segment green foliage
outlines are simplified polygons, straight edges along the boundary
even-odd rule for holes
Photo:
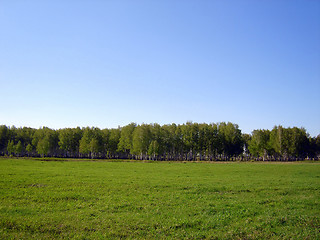
[[[83,135],[80,141],[79,149],[80,153],[88,155],[89,153],[91,157],[92,158],[97,157],[103,151],[104,147],[104,142],[103,135],[102,131],[98,128],[90,128],[88,127],[83,130]]]
[[[134,123],[132,123],[126,126],[121,129],[121,136],[119,140],[118,149],[118,151],[128,152],[129,154],[132,149],[132,139],[133,133],[136,127],[136,124]]]
[[[227,124],[223,122],[221,123],[220,123],[218,127],[219,129],[220,144],[222,145],[220,152],[222,151],[222,153],[231,156],[241,154],[243,149],[243,145],[241,131],[238,126],[237,124],[233,124],[229,122]]]
[[[155,140],[151,141],[151,142],[148,149],[148,154],[149,156],[153,156],[153,158],[154,158],[160,154],[160,146],[157,140]]]
[[[121,128],[111,129],[87,128],[70,128],[55,130],[46,127],[38,129],[0,126],[0,155],[6,154],[20,156],[64,157],[75,158],[79,157],[88,158],[114,158],[137,159],[170,160],[220,160],[224,161],[231,160],[247,160],[256,158],[260,160],[291,160],[320,157],[319,137],[315,138],[310,137],[304,128],[285,128],[281,126],[276,126],[271,130],[254,130],[251,135],[242,133],[237,124],[223,122],[215,124],[197,123],[188,122],[181,125],[171,124],[162,126],[156,123],[139,125],[132,123]]]
[[[53,156],[55,152],[58,147],[58,140],[59,140],[57,132],[49,128],[45,127],[43,127],[36,131],[33,137],[32,144],[32,145],[36,146],[36,149],[37,153],[41,155],[42,157],[47,156]]]
[[[50,147],[50,145],[49,138],[43,138],[38,141],[36,149],[39,154],[43,157],[47,155],[48,155]]]
[[[15,148],[14,141],[13,140],[9,140],[8,144],[7,145],[7,150],[9,154],[10,155],[15,152]]]
[[[112,152],[114,156],[117,152],[118,146],[120,138],[121,131],[119,127],[118,129],[110,129],[110,135],[108,145],[108,151]]]
[[[9,140],[9,133],[8,133],[9,131],[7,127],[8,126],[2,125],[0,125],[0,152],[4,152],[6,147]]]
[[[15,146],[15,153],[18,157],[19,154],[22,154],[23,150],[23,146],[20,140]]]
[[[82,137],[82,132],[80,128],[79,127],[77,128],[72,128],[60,129],[59,132],[59,142],[58,142],[60,149],[64,150],[66,156],[74,156],[79,150],[79,143]]]
[[[131,153],[137,155],[141,155],[141,158],[143,158],[143,155],[146,155],[148,151],[149,146],[151,141],[151,133],[149,125],[143,124],[139,126],[137,126],[134,130],[132,140],[132,149]]]
[[[162,163],[83,161],[45,161],[2,159],[0,163],[0,235],[2,239],[320,239],[320,215],[320,184],[319,180],[320,170],[320,163],[268,164],[231,163],[229,164],[160,162]]]
[[[21,128],[14,129],[10,129],[15,132],[15,140],[17,141],[21,141],[21,143],[23,146],[27,146],[27,145],[32,143],[32,140],[36,130],[31,128],[25,127]]]
[[[284,128],[281,126],[275,126],[271,132],[263,130],[260,130],[253,133],[251,144],[251,150],[257,148],[260,152],[262,148],[263,149],[267,149],[268,154],[276,155],[280,156],[284,158],[295,157],[306,157],[309,155],[307,154],[314,155],[310,147],[310,142],[309,137],[304,128],[296,128],[298,127],[290,128]],[[257,140],[259,137],[261,144],[256,146]]]
[[[27,151],[29,155],[33,152],[33,146],[30,144],[28,144],[26,148],[26,152]]]
[[[312,138],[311,138],[309,146],[311,151],[308,152],[308,155],[310,152],[314,153],[315,156],[319,156],[320,158],[320,135],[316,136],[318,137]]]
[[[254,156],[260,157],[264,157],[271,153],[270,138],[270,131],[268,130],[255,130],[252,132],[252,136],[248,143],[249,147],[248,150],[249,148],[250,153]]]

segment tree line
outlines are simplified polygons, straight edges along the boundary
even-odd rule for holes
[[[167,125],[151,124],[139,124],[133,123],[114,129],[100,129],[95,127],[75,128],[67,128],[56,130],[45,127],[37,129],[27,127],[19,128],[0,125],[0,155],[4,156],[29,157],[48,157],[81,158],[128,159],[153,160],[205,160],[209,161],[218,160],[224,161],[233,160],[300,160],[308,158],[319,159],[320,155],[320,135],[311,138],[304,128],[285,128],[281,126],[275,126],[272,130],[256,129],[250,134],[243,134],[237,124],[221,122],[208,124],[188,122],[184,124],[171,124]]]

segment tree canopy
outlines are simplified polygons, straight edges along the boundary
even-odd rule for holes
[[[26,127],[20,128],[0,125],[0,155],[10,155],[20,157],[27,156],[36,157],[105,158],[141,159],[160,160],[230,160],[234,159],[279,160],[314,158],[320,159],[320,135],[311,138],[304,128],[275,126],[272,130],[262,129],[255,130],[250,134],[243,134],[236,123],[225,122],[208,124],[188,122],[184,124],[170,124],[166,125],[152,124],[141,124],[131,123],[125,126],[114,129],[100,129],[95,127],[75,128],[68,128],[56,130],[45,127],[36,129]]]

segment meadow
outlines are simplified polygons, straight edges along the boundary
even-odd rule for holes
[[[118,239],[122,238],[137,239],[320,239],[320,163],[263,163],[147,162],[78,161],[46,161],[26,159],[0,159],[0,239]]]

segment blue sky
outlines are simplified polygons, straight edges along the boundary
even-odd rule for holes
[[[252,0],[220,0],[173,0],[149,1],[145,0],[109,1],[95,0],[65,1],[15,0],[11,1],[0,1],[0,68],[1,100],[0,124],[36,127],[45,126],[56,128],[94,126],[102,128],[113,128],[134,122],[138,123],[181,124],[187,121],[214,123],[224,121],[230,121],[239,125],[243,132],[248,133],[255,129],[271,129],[276,125],[305,127],[312,137],[320,134],[320,1],[312,0],[264,0],[260,1]]]

